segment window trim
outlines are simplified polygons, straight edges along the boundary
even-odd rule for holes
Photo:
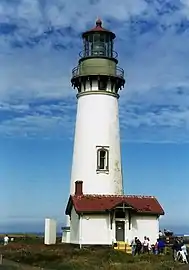
[[[99,173],[109,173],[109,146],[99,146],[95,147],[97,148],[97,153],[96,151],[97,157],[97,167],[96,172]],[[101,151],[105,151],[106,152],[105,163],[105,168],[103,169],[100,168],[100,153]]]

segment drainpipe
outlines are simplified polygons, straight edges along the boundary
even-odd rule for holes
[[[79,232],[79,236],[80,242],[79,240],[80,244],[80,250],[82,247],[82,214],[80,214],[80,221]]]

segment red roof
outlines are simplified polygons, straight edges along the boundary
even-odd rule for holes
[[[71,195],[66,209],[66,215],[70,215],[72,207],[73,205],[77,213],[82,213],[86,212],[89,213],[98,212],[102,212],[113,209],[117,206],[123,203],[130,207],[135,211],[141,213],[145,213],[159,215],[164,215],[164,211],[163,209],[155,197],[151,196],[134,196],[128,195],[123,196],[107,195],[108,196],[102,195],[82,195],[78,196],[74,195],[72,197]]]
[[[90,33],[93,32],[104,32],[109,33],[111,34],[113,39],[115,38],[115,34],[112,32],[102,27],[102,21],[99,19],[97,19],[96,24],[96,26],[90,30],[87,31],[83,33],[83,36],[85,36],[85,35]]]

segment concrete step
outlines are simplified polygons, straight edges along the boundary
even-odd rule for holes
[[[132,249],[130,245],[126,242],[120,241],[117,242],[117,247],[114,247],[115,250],[117,250],[125,252],[129,254],[133,253],[132,252]]]

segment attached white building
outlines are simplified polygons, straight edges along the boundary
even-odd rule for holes
[[[137,236],[142,242],[145,236],[149,237],[152,243],[155,243],[159,234],[159,216],[165,214],[161,206],[155,197],[147,196],[99,195],[83,194],[82,189],[83,184],[82,181],[76,181],[75,186],[75,194],[70,196],[65,213],[70,216],[70,243],[80,245],[110,245],[114,242],[122,241],[130,243],[133,238]]]

